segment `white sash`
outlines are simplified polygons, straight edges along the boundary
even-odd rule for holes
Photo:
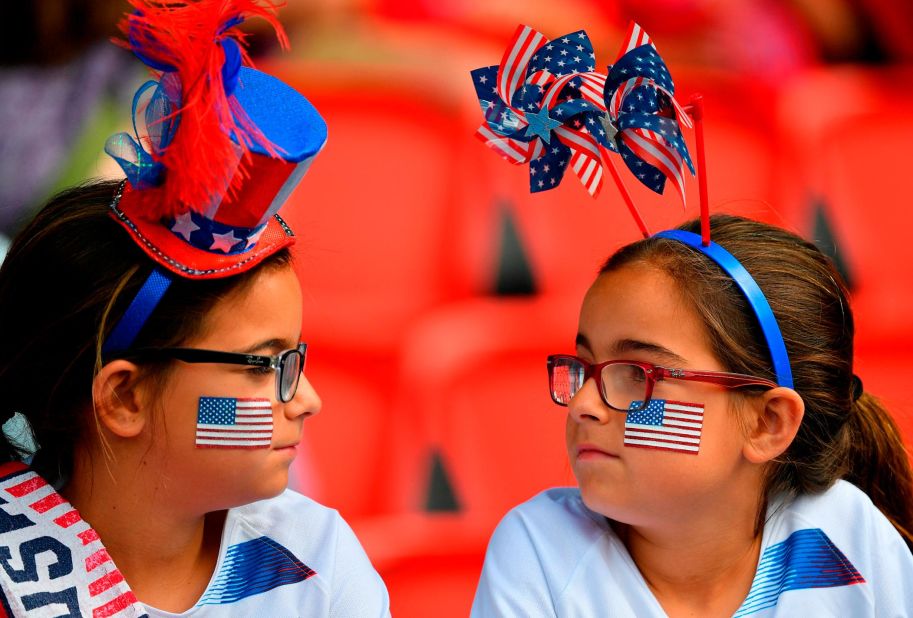
[[[138,601],[108,554],[97,534],[70,504],[43,479],[20,462],[0,465],[0,617],[59,617],[64,616],[102,618],[136,618],[147,615],[145,609]]]

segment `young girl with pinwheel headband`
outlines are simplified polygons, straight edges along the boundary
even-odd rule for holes
[[[303,375],[307,350],[301,323],[302,295],[288,249],[295,237],[277,211],[326,141],[326,124],[307,100],[278,79],[248,67],[237,25],[250,16],[269,19],[285,42],[272,7],[252,0],[210,0],[170,3],[134,1],[134,12],[122,22],[126,45],[158,74],[140,89],[133,103],[143,134],[113,136],[106,147],[128,174],[125,181],[96,183],[71,189],[52,199],[13,242],[0,273],[0,419],[9,427],[26,422],[39,448],[31,460],[19,441],[0,438],[0,616],[388,616],[388,593],[354,535],[337,513],[285,488],[306,418],[320,411],[321,400]]]
[[[702,218],[650,236],[611,161],[617,153],[636,177],[660,192],[668,178],[679,191],[691,161],[680,131],[683,124],[701,130],[700,100],[686,108],[676,103],[671,77],[646,34],[633,24],[621,53],[607,75],[594,72],[591,47],[582,32],[551,41],[521,26],[500,65],[472,73],[487,118],[479,136],[512,162],[530,162],[533,191],[555,186],[568,165],[594,194],[602,183],[602,165],[607,165],[646,237],[612,254],[585,296],[580,313],[575,353],[548,357],[550,397],[567,411],[566,444],[578,487],[550,489],[510,511],[491,538],[472,616],[913,616],[913,478],[905,450],[891,417],[853,373],[853,320],[844,284],[829,260],[810,243],[784,230],[743,218],[708,214],[702,178]],[[703,169],[702,136],[698,132],[697,168]]]

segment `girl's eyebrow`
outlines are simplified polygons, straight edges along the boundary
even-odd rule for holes
[[[297,342],[291,344],[287,339],[272,338],[242,349],[236,351],[239,353],[246,354],[255,354],[259,352],[268,351],[274,353],[297,346]]]
[[[681,366],[687,364],[686,360],[672,351],[658,344],[631,339],[623,339],[615,342],[613,348],[613,352],[618,355],[622,355],[626,352],[637,351],[647,352],[654,355],[658,356],[674,366]]]
[[[589,341],[585,335],[579,332],[578,332],[575,339],[575,346],[584,348],[588,351],[592,353],[592,347]]]

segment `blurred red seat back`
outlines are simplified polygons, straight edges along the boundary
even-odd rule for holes
[[[391,460],[404,452],[391,450],[389,406],[395,387],[399,343],[413,321],[433,307],[468,293],[467,285],[457,277],[450,239],[454,228],[457,159],[460,134],[455,105],[411,77],[375,67],[352,68],[329,64],[277,63],[268,70],[305,94],[323,115],[329,127],[328,143],[282,210],[299,239],[294,248],[295,264],[304,293],[303,338],[311,344],[307,373],[324,402],[323,411],[304,425],[309,458],[302,458],[297,470],[302,489],[350,518],[385,511],[387,500],[382,490]]]
[[[460,137],[454,105],[406,80],[385,81],[358,74],[325,82],[316,76],[336,70],[331,66],[306,68],[282,65],[271,70],[306,94],[323,115],[329,127],[329,141],[298,188],[293,192],[284,211],[297,236],[296,264],[305,294],[305,327],[312,327],[316,337],[329,339],[334,345],[384,352],[394,348],[411,321],[424,310],[466,292],[450,275],[447,238],[453,223],[458,149],[453,146]]]
[[[477,519],[463,514],[437,513],[405,513],[395,516],[367,521],[356,527],[356,533],[386,585],[390,596],[392,613],[399,618],[426,618],[430,613],[437,618],[465,618],[469,613],[482,568],[486,546],[497,521]]]
[[[904,112],[884,110],[851,118],[837,124],[824,136],[820,153],[823,177],[823,197],[842,252],[848,260],[854,285],[853,303],[859,314],[857,318],[860,337],[913,341],[913,328],[909,309],[913,304],[913,278],[906,266],[911,257],[908,233],[913,227],[913,211],[909,197],[902,188],[909,171],[909,153],[913,138],[913,109]]]
[[[857,118],[885,113],[909,114],[913,106],[913,67],[896,66],[890,67],[840,66],[811,70],[784,84],[777,100],[776,126],[782,148],[779,159],[778,184],[782,201],[798,205],[790,214],[795,216],[792,222],[798,230],[810,230],[813,217],[811,210],[817,200],[828,190],[831,174],[825,172],[825,163],[821,156],[821,149],[827,136],[836,134],[839,126],[847,122],[853,124]]]
[[[913,304],[913,276],[908,267],[912,255],[908,235],[913,226],[913,209],[903,182],[909,175],[909,150],[913,140],[913,111],[883,111],[856,117],[835,125],[823,141],[821,155],[824,178],[824,202],[837,238],[838,248],[848,265],[854,286],[851,297],[856,326],[857,369],[869,391],[884,398],[905,430],[907,442],[913,444],[913,398],[906,380],[897,377],[913,373],[913,358],[909,353],[913,340],[913,323],[910,318],[910,308]]]
[[[390,426],[385,422],[389,404],[384,393],[367,381],[354,378],[341,362],[326,361],[319,347],[309,354],[306,376],[324,401],[323,411],[304,423],[301,452],[295,462],[296,489],[322,503],[338,510],[348,520],[384,511],[388,502],[380,492],[380,476],[384,470],[384,461],[389,455],[388,448]]]
[[[913,326],[907,314],[913,300],[913,277],[905,266],[911,255],[906,233],[913,225],[913,212],[904,183],[908,173],[909,146],[913,141],[913,66],[888,68],[846,67],[814,71],[789,84],[782,94],[778,121],[785,146],[783,185],[806,201],[805,208],[797,212],[796,226],[809,231],[817,207],[831,231],[837,256],[845,263],[853,288],[850,298],[856,324],[855,371],[862,377],[866,390],[883,399],[905,432],[907,443],[913,443],[913,398],[903,377],[913,371],[913,360],[907,351],[913,343]]]
[[[432,450],[439,453],[460,510],[473,515],[488,514],[497,519],[510,508],[551,486],[574,484],[564,447],[565,410],[550,402],[545,359],[548,353],[572,350],[576,326],[577,302],[562,299],[506,300],[482,299],[443,309],[425,320],[411,333],[404,350],[400,405],[412,406],[421,414],[423,429]]]

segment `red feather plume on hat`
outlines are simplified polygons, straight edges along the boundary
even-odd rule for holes
[[[193,210],[204,211],[214,197],[233,190],[246,174],[236,174],[240,155],[240,166],[249,161],[249,147],[256,143],[273,156],[277,154],[276,149],[253,124],[232,94],[234,83],[226,84],[223,78],[223,67],[231,56],[249,66],[251,61],[243,48],[244,36],[236,26],[249,17],[265,18],[274,29],[283,48],[288,48],[287,37],[276,17],[276,5],[255,0],[200,0],[193,2],[157,2],[149,0],[129,0],[136,10],[121,21],[120,28],[127,39],[116,42],[131,50],[153,69],[176,76],[180,86],[179,104],[171,114],[162,120],[178,124],[172,139],[151,156],[165,168],[162,184],[140,191],[144,216],[156,220]]]

